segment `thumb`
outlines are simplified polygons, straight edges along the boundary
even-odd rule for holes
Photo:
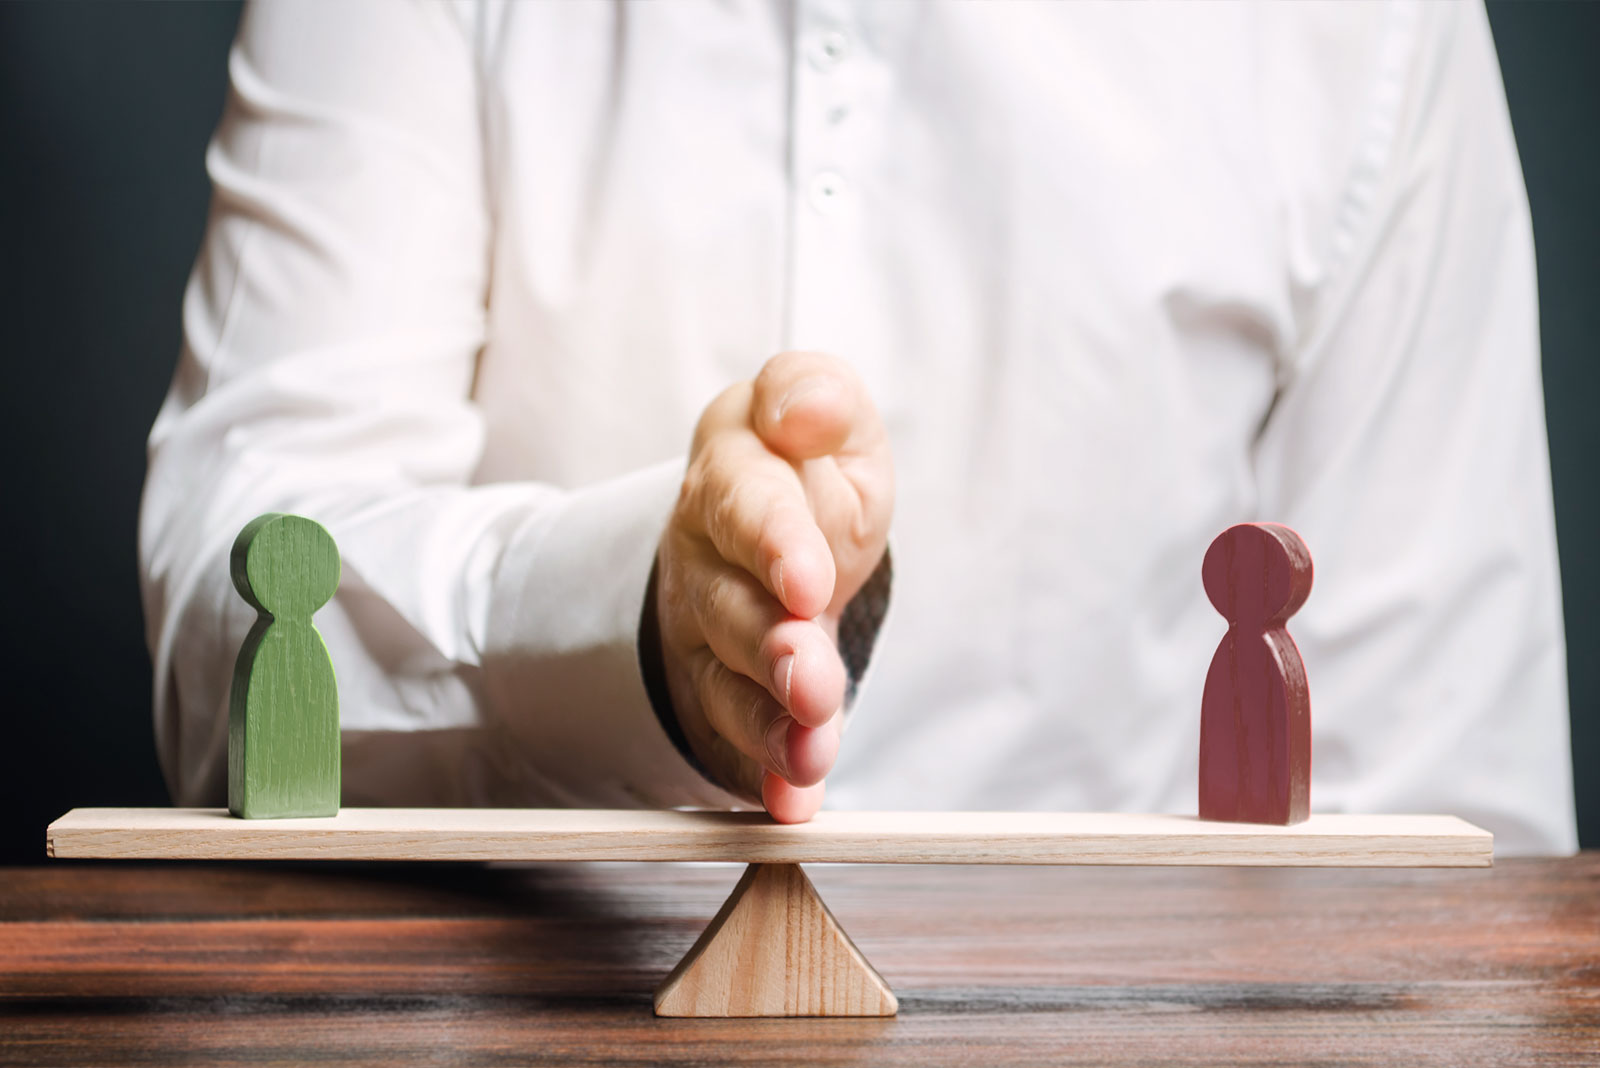
[[[859,376],[845,361],[822,352],[785,352],[767,361],[753,384],[752,418],[755,431],[775,453],[797,462],[840,453],[867,452],[883,438],[882,424]]]

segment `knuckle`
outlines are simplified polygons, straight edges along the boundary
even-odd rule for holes
[[[717,450],[711,445],[695,453],[688,464],[680,493],[680,503],[691,513],[703,512],[705,499],[712,491],[717,481]]]
[[[702,707],[709,718],[714,715],[714,710],[722,698],[724,686],[723,676],[725,670],[715,656],[707,654],[699,658],[693,670],[693,679],[695,690],[699,696]]]
[[[717,449],[711,448],[699,455],[690,465],[680,497],[680,503],[691,526],[709,536],[715,544],[722,545],[730,518],[729,510],[732,506],[730,496],[738,490],[739,480],[734,477],[729,465]]]
[[[759,517],[765,512],[760,485],[751,478],[728,479],[717,497],[708,520],[714,542],[723,549],[736,552],[750,536],[752,517]],[[757,531],[762,520],[758,518],[754,520]]]
[[[863,508],[857,510],[851,519],[849,535],[853,547],[858,551],[865,551],[870,549],[877,540],[878,532],[877,526],[867,509]]]
[[[751,744],[764,746],[766,726],[770,717],[767,708],[767,703],[770,699],[764,692],[751,687],[751,692],[744,694],[741,703],[743,710],[741,726]]]
[[[665,619],[675,619],[683,615],[686,581],[683,568],[676,554],[670,551],[669,543],[664,543],[659,558],[656,596],[659,612]]]
[[[676,617],[680,615],[683,604],[684,582],[679,568],[671,558],[663,552],[657,578],[657,602],[662,615],[668,617]]]
[[[718,622],[727,618],[731,605],[732,593],[726,573],[720,572],[711,576],[701,584],[696,609],[702,624],[702,630],[709,631]]]
[[[775,504],[761,512],[751,531],[752,546],[755,556],[763,567],[783,554],[789,531],[795,524],[796,515],[793,508],[787,505]]]
[[[752,533],[752,545],[757,559],[764,562],[772,560],[782,554],[782,540],[779,530],[780,521],[778,509],[772,508],[764,511],[757,520]]]
[[[673,522],[681,522],[684,516],[691,513],[698,495],[700,481],[695,462],[691,461],[684,478],[680,484],[672,516]]]
[[[752,382],[741,381],[728,386],[707,405],[696,424],[692,444],[694,452],[731,421],[738,422],[748,408]]]

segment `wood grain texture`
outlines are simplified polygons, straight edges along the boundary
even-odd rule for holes
[[[230,692],[228,794],[230,814],[248,819],[333,816],[340,801],[340,744],[337,683],[330,655],[312,620],[313,613],[337,592],[341,571],[339,553],[329,533],[312,519],[271,512],[250,521],[237,536],[229,562],[236,591],[259,613],[237,656]]]
[[[840,927],[798,864],[751,864],[698,941],[662,983],[653,1000],[656,1015],[671,1017],[866,1017],[895,1015],[898,1005],[893,993]]]
[[[1304,541],[1291,528],[1271,523],[1247,523],[1230,527],[1214,540],[1203,559],[1202,578],[1208,598],[1230,624],[1213,657],[1204,684],[1201,715],[1198,812],[1205,819],[1277,824],[1295,824],[1308,818],[1311,759],[1310,692],[1303,660],[1284,624],[1307,600],[1313,581],[1312,559]]]
[[[1452,816],[1320,814],[1292,827],[1200,821],[1194,817],[1132,814],[1050,813],[822,812],[810,823],[781,826],[760,813],[536,809],[345,809],[331,819],[257,822],[229,819],[221,809],[74,809],[49,826],[46,846],[51,856],[112,859],[568,860],[727,861],[750,863],[926,863],[1310,866],[1488,866],[1492,861],[1492,835]]]
[[[1556,861],[1511,860],[1480,870],[820,866],[808,873],[836,916],[899,994],[900,1014],[887,1019],[713,1020],[652,1017],[651,992],[706,925],[741,874],[735,867],[594,864],[523,868],[440,865],[321,866],[56,863],[37,869],[8,869],[0,880],[0,1065],[203,1063],[209,1065],[418,1064],[549,1065],[1040,1065],[1586,1066],[1600,1049],[1600,853]]]

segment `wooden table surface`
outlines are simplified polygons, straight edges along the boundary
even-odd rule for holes
[[[513,869],[463,866],[281,867],[176,863],[144,866],[59,861],[42,868],[0,870],[0,1064],[205,1063],[748,1064],[1145,1064],[1600,1065],[1600,853],[1565,860],[1503,861],[1490,870],[1395,870],[817,866],[806,869],[837,917],[900,995],[900,1017],[883,1020],[664,1020],[651,1016],[651,991],[711,917],[740,872],[731,866],[580,864]]]

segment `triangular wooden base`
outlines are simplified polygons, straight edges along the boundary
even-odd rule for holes
[[[893,1016],[899,1007],[894,993],[842,930],[798,864],[751,864],[706,930],[657,990],[654,1013],[670,1017],[854,1016]]]

